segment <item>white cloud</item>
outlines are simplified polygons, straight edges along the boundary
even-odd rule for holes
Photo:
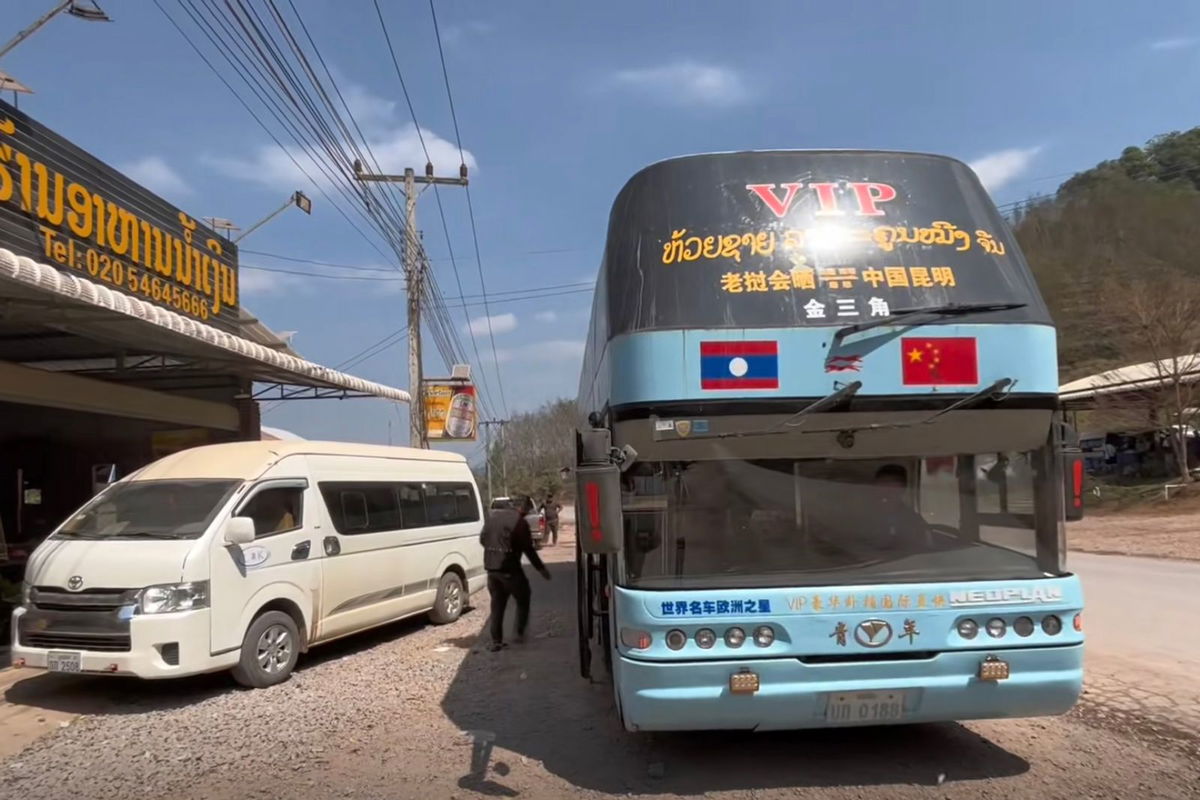
[[[613,84],[648,93],[677,104],[700,104],[714,106],[732,106],[750,99],[750,89],[737,71],[727,67],[686,60],[652,67],[619,70],[612,76]]]
[[[518,328],[518,319],[514,313],[505,313],[496,315],[475,317],[468,324],[464,326],[464,330],[477,335],[492,333],[497,334],[510,332]]]
[[[534,315],[537,321],[545,323],[552,323],[556,321],[558,317],[557,312],[549,310],[538,312]]]
[[[575,361],[582,359],[585,347],[584,341],[568,340],[547,340],[512,348],[497,348],[495,356],[499,363],[516,362],[521,363],[534,362],[540,364]],[[486,360],[490,360],[491,352],[483,355]]]
[[[1175,37],[1155,41],[1150,43],[1150,49],[1161,51],[1182,49],[1195,46],[1200,44],[1200,37]]]
[[[1012,148],[988,154],[970,162],[970,166],[976,173],[988,191],[998,190],[1025,172],[1042,149],[1041,145],[1028,148]]]
[[[180,175],[160,156],[150,155],[122,165],[117,168],[131,179],[145,186],[158,194],[178,197],[191,194],[192,190]]]
[[[479,20],[447,25],[441,28],[441,35],[444,45],[455,45],[461,43],[464,39],[474,36],[484,36],[494,31],[494,26],[490,23]]]
[[[473,172],[478,164],[470,151],[464,150],[461,155],[456,144],[425,128],[420,128],[420,137],[413,123],[400,121],[397,102],[377,96],[359,85],[349,83],[343,91],[346,102],[362,130],[377,163],[365,163],[364,170],[400,174],[407,167],[415,167],[419,173],[426,163],[426,150],[439,175],[457,175],[460,162],[464,161]],[[272,190],[288,191],[309,186],[305,172],[322,188],[328,188],[333,184],[307,153],[294,145],[283,148],[273,144],[260,146],[245,157],[207,156],[205,161],[226,175],[259,184]],[[325,164],[325,153],[318,149],[318,156]]]

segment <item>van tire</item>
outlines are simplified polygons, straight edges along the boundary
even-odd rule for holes
[[[233,678],[243,686],[250,688],[265,688],[288,680],[297,661],[301,644],[299,632],[292,616],[280,611],[267,611],[256,618],[248,628],[243,641],[239,663],[232,670]]]
[[[447,571],[441,578],[439,582],[434,606],[429,613],[430,620],[435,624],[448,624],[454,622],[461,616],[466,600],[466,594],[462,580],[459,575],[452,571]]]

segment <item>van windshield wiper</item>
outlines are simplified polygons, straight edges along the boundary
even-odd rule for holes
[[[135,531],[131,532],[123,532],[110,535],[105,538],[120,539],[140,538],[151,539],[158,539],[167,540],[185,538],[179,534],[167,533],[159,533],[144,531]]]
[[[1027,303],[1013,303],[948,304],[897,310],[885,317],[876,318],[865,322],[857,323],[838,329],[834,336],[835,343],[852,334],[922,316],[955,316],[1017,309],[1025,307]]]

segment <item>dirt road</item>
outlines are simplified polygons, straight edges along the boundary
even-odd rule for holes
[[[1079,708],[1064,718],[770,734],[629,735],[616,722],[608,686],[584,683],[577,675],[574,644],[573,575],[569,545],[544,551],[552,562],[553,582],[535,581],[533,641],[494,655],[478,645],[487,603],[446,628],[412,621],[316,650],[292,680],[271,690],[236,691],[222,675],[171,683],[37,677],[9,686],[5,699],[29,708],[87,714],[0,763],[0,796],[41,800],[127,798],[469,798],[483,796],[538,798],[638,796],[748,798],[1195,798],[1200,796],[1200,732],[1180,727],[1167,705],[1134,702],[1149,677],[1169,694],[1189,688],[1187,679],[1099,647],[1089,658],[1089,693]],[[470,778],[473,737],[495,739],[486,780]],[[1107,613],[1098,603],[1088,620]]]

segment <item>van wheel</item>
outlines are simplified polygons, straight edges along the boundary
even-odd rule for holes
[[[434,624],[446,624],[454,622],[461,616],[465,602],[465,590],[461,579],[455,572],[447,572],[442,577],[439,583],[434,606],[428,615]]]
[[[252,688],[263,688],[283,682],[289,677],[298,659],[300,639],[297,627],[290,615],[280,611],[269,611],[256,618],[247,631],[242,644],[240,661],[232,670],[233,677],[241,685]]]

